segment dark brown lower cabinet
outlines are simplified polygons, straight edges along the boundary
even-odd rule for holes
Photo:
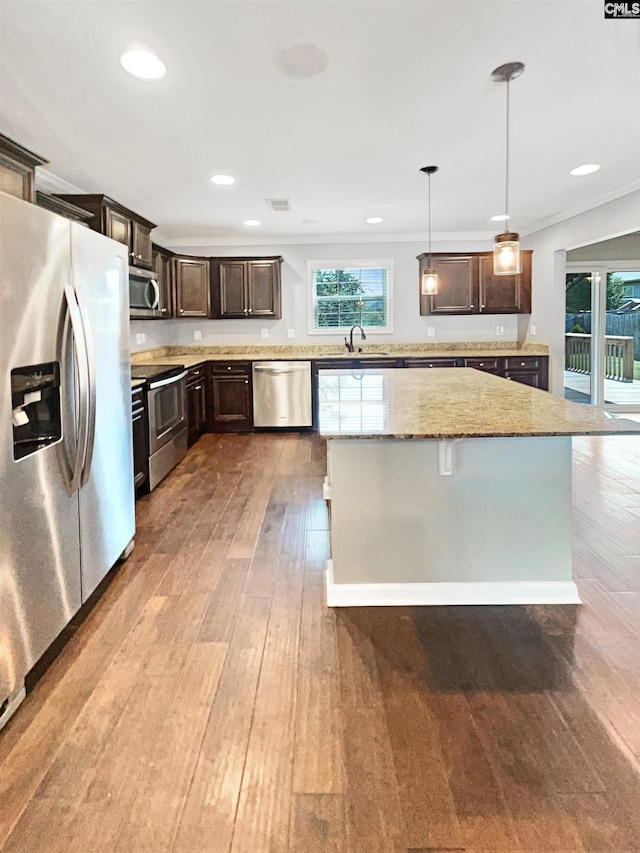
[[[465,366],[486,371],[514,381],[544,390],[548,390],[548,356],[509,356],[507,357],[479,357],[465,358],[463,362]]]
[[[204,364],[200,364],[189,369],[186,380],[186,395],[187,427],[188,431],[187,438],[188,447],[193,445],[206,429],[207,423],[206,396],[206,373]]]
[[[253,429],[252,404],[251,363],[247,362],[232,361],[230,362],[209,362],[207,384],[207,429],[212,432],[234,432]]]
[[[148,445],[148,434],[145,391],[144,387],[132,388],[132,413],[133,447],[134,487],[137,495],[148,491],[148,480],[149,476],[148,465],[149,452]]]

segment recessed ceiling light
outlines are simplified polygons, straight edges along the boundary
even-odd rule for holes
[[[370,217],[365,220],[367,224],[378,224],[384,222],[383,218],[379,217]]]
[[[570,174],[574,176],[582,176],[591,174],[597,172],[600,168],[599,164],[586,163],[571,170]]]
[[[323,220],[322,219],[314,218],[307,218],[302,220],[303,225],[304,224],[311,225],[315,225],[322,224]]]
[[[140,49],[135,49],[123,53],[120,59],[122,67],[131,74],[137,77],[145,79],[153,80],[162,78],[166,72],[166,66],[156,55],[149,51]]]
[[[510,218],[508,214],[500,214],[491,217],[491,221],[505,221]]]
[[[297,42],[277,52],[274,58],[277,68],[285,75],[296,78],[305,78],[317,75],[323,72],[328,64],[328,54],[316,45],[310,42]]]
[[[258,226],[262,223],[258,220],[250,219],[245,221],[244,221],[243,225],[253,227]]]
[[[214,184],[222,186],[226,186],[231,185],[235,183],[235,178],[229,175],[219,174],[220,175],[215,175],[210,179]]]

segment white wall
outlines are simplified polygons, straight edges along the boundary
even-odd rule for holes
[[[549,343],[550,348],[550,387],[554,394],[562,395],[563,383],[565,316],[565,260],[566,250],[620,235],[640,228],[640,191],[634,191],[612,201],[528,235],[523,241],[524,247],[533,249],[532,314],[530,318],[521,318],[521,340]],[[529,323],[536,325],[537,335],[534,339],[528,332]]]
[[[308,303],[307,260],[394,259],[393,308],[393,333],[367,333],[367,340],[373,343],[388,343],[466,341],[516,341],[518,333],[518,318],[514,316],[425,317],[419,316],[419,264],[416,257],[425,250],[425,243],[409,242],[375,243],[307,244],[272,245],[267,246],[197,247],[183,253],[208,256],[263,256],[282,255],[282,320],[201,320],[135,321],[131,323],[132,352],[158,345],[194,344],[194,330],[202,331],[201,345],[224,345],[343,344],[343,335],[309,335],[308,330]],[[433,252],[489,251],[492,244],[484,242],[447,242],[433,244]],[[146,343],[136,344],[136,334],[141,332],[147,335]],[[435,327],[435,337],[427,337],[427,326]],[[496,336],[497,324],[504,326],[504,336]],[[260,337],[261,328],[270,331],[266,341]],[[295,340],[288,339],[287,329],[295,329]]]
[[[280,321],[252,320],[177,320],[131,323],[132,352],[160,345],[188,345],[194,343],[193,331],[202,331],[202,345],[280,345],[294,343],[343,344],[342,336],[308,335],[308,308],[307,259],[344,260],[374,258],[394,258],[394,332],[390,334],[370,333],[367,340],[378,343],[516,340],[549,345],[551,360],[550,390],[561,395],[563,391],[565,312],[565,255],[567,250],[640,229],[640,191],[634,191],[614,200],[523,237],[522,247],[533,251],[532,315],[519,315],[456,317],[423,317],[419,315],[418,255],[426,249],[422,242],[332,244],[301,244],[231,247],[195,247],[187,254],[219,256],[248,255],[253,256],[282,255],[282,293],[283,317]],[[487,251],[491,247],[485,242],[450,242],[434,243],[433,250],[442,252]],[[146,343],[137,344],[135,338],[137,331],[147,336]],[[504,338],[496,335],[497,323],[505,326]],[[263,340],[260,336],[260,328],[269,329],[269,339]],[[427,326],[435,326],[435,337],[427,337]],[[295,328],[295,340],[287,339],[287,331]],[[536,327],[536,337],[531,335],[531,325]]]

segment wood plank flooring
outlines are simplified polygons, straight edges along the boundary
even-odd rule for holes
[[[430,853],[640,852],[640,438],[580,438],[574,444],[575,570],[584,606],[326,609],[322,576],[328,551],[328,516],[320,491],[325,470],[324,443],[314,435],[205,435],[156,491],[138,503],[136,549],[110,580],[101,596],[0,737],[0,849],[6,853]]]

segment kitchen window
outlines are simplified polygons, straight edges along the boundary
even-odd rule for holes
[[[308,278],[311,295],[310,302],[309,330],[310,334],[330,334],[347,331],[356,324],[373,333],[392,333],[392,282],[393,262],[389,260],[367,260],[363,261],[308,261]]]

